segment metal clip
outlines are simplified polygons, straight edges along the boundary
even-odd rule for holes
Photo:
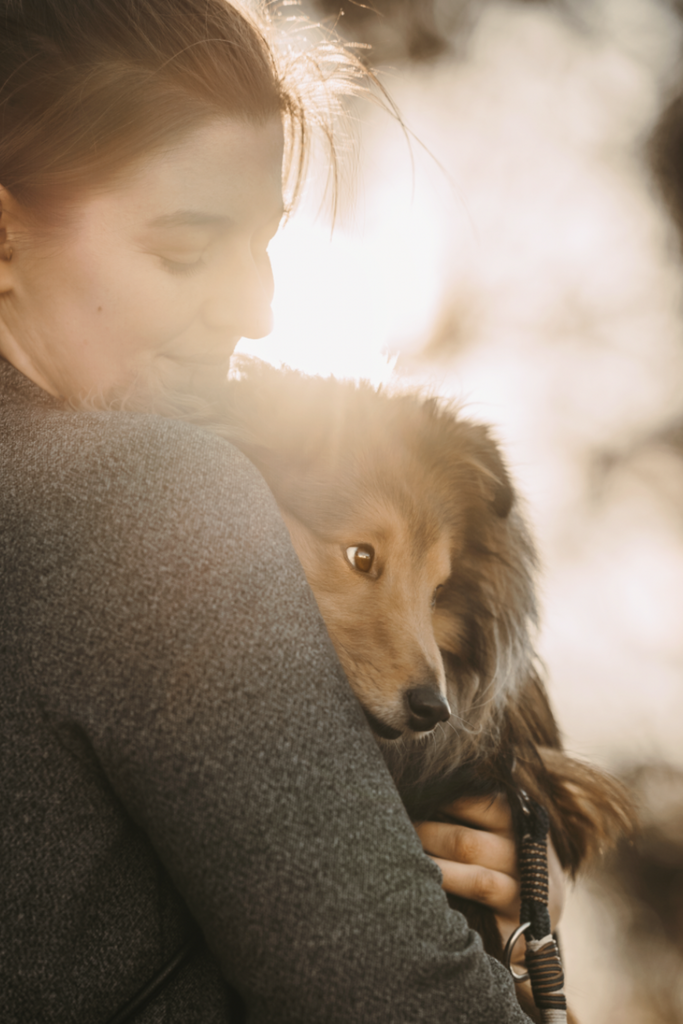
[[[529,978],[529,973],[517,974],[513,969],[511,963],[513,949],[517,941],[521,936],[530,926],[532,922],[528,921],[519,926],[510,936],[507,942],[504,950],[503,961],[504,965],[511,975],[515,983],[521,983],[525,981]]]

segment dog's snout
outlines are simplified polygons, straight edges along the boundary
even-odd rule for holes
[[[427,732],[433,730],[438,723],[446,721],[450,716],[450,708],[447,701],[438,689],[433,686],[422,685],[407,691],[407,700],[411,715],[410,726],[415,732]]]

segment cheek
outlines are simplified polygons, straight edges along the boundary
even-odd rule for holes
[[[153,324],[171,323],[176,316],[171,288],[160,288],[149,268],[134,258],[125,259],[114,253],[103,253],[86,245],[72,245],[45,259],[37,259],[28,269],[28,291],[39,303],[43,319],[51,318],[70,332],[75,339],[88,343],[103,339],[108,333],[119,333],[119,344],[125,345],[126,339],[151,331]]]
[[[184,332],[197,316],[197,304],[194,300],[194,290],[186,284],[176,283],[149,261],[131,260],[131,267],[113,266],[92,285],[92,289],[86,300],[101,332],[111,337],[116,344],[128,349],[153,351]]]

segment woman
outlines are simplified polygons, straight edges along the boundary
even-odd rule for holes
[[[0,247],[0,545],[2,677],[3,897],[0,1002],[4,1022],[111,1021],[259,1021],[522,1021],[510,980],[446,904],[440,885],[487,902],[511,923],[519,896],[506,807],[467,809],[482,830],[423,825],[423,840],[444,874],[423,853],[332,649],[274,503],[254,468],[230,446],[189,426],[144,413],[88,411],[134,393],[137,407],[152,407],[155,387],[221,378],[239,337],[262,337],[269,329],[272,282],[266,247],[282,216],[282,153],[305,137],[305,109],[250,16],[219,0],[3,0],[1,56]]]

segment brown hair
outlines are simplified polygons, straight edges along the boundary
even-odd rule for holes
[[[311,115],[299,80],[266,38],[267,22],[226,0],[0,0],[0,183],[40,219],[52,224],[66,202],[84,189],[112,178],[135,158],[178,139],[212,117],[225,116],[261,123],[273,117],[282,117],[287,141],[286,172],[293,178],[292,193],[298,193],[304,171]]]

